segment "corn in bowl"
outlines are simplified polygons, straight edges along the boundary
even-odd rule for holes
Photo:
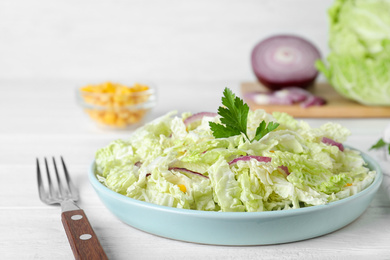
[[[132,126],[137,126],[142,123],[145,117],[156,104],[156,88],[151,84],[147,84],[135,83],[131,85],[126,85],[118,83],[109,82],[99,83],[101,84],[90,84],[77,89],[77,98],[79,103],[92,120],[102,126],[119,129],[125,129]]]

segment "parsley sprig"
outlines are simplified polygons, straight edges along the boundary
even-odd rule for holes
[[[251,140],[249,138],[247,132],[247,122],[249,107],[243,100],[236,96],[229,88],[225,88],[223,93],[222,102],[223,106],[218,107],[218,113],[221,117],[221,125],[214,122],[208,122],[215,138],[225,138],[237,135],[243,133],[247,139],[251,141],[259,140],[268,133],[276,129],[280,125],[275,122],[269,122],[268,124],[263,120],[259,125],[256,130],[255,137]]]
[[[382,148],[383,147],[387,146],[387,150],[390,155],[390,143],[386,142],[381,138],[377,141],[377,143],[373,145],[372,145],[370,149],[369,150]]]

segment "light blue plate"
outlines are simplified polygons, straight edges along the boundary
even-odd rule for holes
[[[89,178],[91,183],[101,200],[110,211],[123,222],[133,227],[156,235],[173,239],[204,244],[225,245],[255,245],[276,244],[303,240],[323,235],[342,228],[356,219],[365,211],[373,199],[382,181],[383,175],[379,166],[371,157],[362,153],[364,159],[370,169],[377,172],[374,182],[366,189],[350,197],[324,205],[283,211],[261,212],[211,212],[173,208],[140,201],[121,195],[109,189],[99,182],[94,174],[95,163],[90,167]]]

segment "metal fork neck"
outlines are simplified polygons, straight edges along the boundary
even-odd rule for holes
[[[72,211],[74,210],[78,210],[80,209],[73,201],[69,200],[63,200],[65,201],[61,202],[61,206],[62,212]]]

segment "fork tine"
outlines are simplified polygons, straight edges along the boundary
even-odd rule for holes
[[[62,156],[60,157],[61,159],[62,165],[63,167],[66,180],[66,181],[70,195],[74,201],[77,201],[78,199],[78,191],[73,184],[71,180],[66,166],[64,160]]]
[[[39,160],[40,159],[36,158],[37,170],[37,178],[38,186],[39,196],[42,201],[45,198],[43,197],[45,190],[44,192],[44,188],[43,186],[41,173],[40,169]]]
[[[40,199],[44,202],[48,204],[53,204],[60,203],[65,200],[71,200],[75,202],[79,199],[79,195],[78,191],[72,182],[63,158],[61,155],[61,162],[63,167],[64,177],[60,178],[60,169],[57,165],[55,157],[52,157],[52,168],[54,168],[54,173],[51,173],[49,167],[48,159],[44,156],[44,162],[46,170],[47,185],[43,182],[44,176],[42,176],[43,172],[40,167],[39,159],[36,157],[37,169],[37,178],[39,194]]]
[[[59,192],[59,194],[64,198],[66,197],[65,190],[64,192],[63,186],[61,182],[61,179],[60,179],[57,167],[55,158],[53,156],[52,159],[54,168],[57,181]]]
[[[49,190],[50,198],[54,198],[55,196],[53,186],[51,179],[50,172],[48,165],[47,159],[46,157],[44,158],[46,170],[47,175],[48,185]]]

